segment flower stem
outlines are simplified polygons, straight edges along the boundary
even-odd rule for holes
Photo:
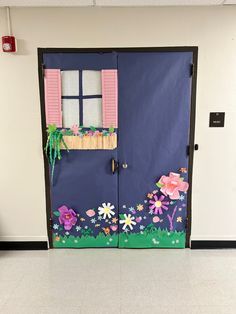
[[[176,205],[171,216],[169,214],[167,215],[170,225],[170,231],[173,231],[174,227],[173,229],[173,223],[174,217],[176,213],[177,209],[177,207]]]

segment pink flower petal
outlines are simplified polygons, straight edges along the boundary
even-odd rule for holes
[[[162,208],[166,210],[168,210],[168,207],[163,205]]]
[[[170,172],[169,177],[172,178],[180,178],[180,174],[178,173]]]
[[[189,186],[190,185],[186,182],[184,182],[182,181],[179,186],[179,190],[185,192],[188,190]]]
[[[162,176],[159,181],[160,184],[164,184],[164,180],[166,176]]]
[[[64,229],[67,230],[71,230],[72,226],[71,224],[64,224]]]
[[[170,195],[170,199],[174,200],[179,199],[180,195],[177,189],[175,190],[174,191],[172,195]]]
[[[67,206],[64,205],[62,206],[59,208],[58,207],[58,211],[62,214],[68,211],[68,210]]]
[[[162,202],[163,205],[169,205],[169,202],[167,201]]]
[[[168,195],[166,191],[166,187],[164,185],[160,190],[166,197]]]
[[[77,220],[76,216],[75,218],[74,216],[71,220],[71,224],[74,225],[76,224]]]
[[[76,216],[76,214],[74,210],[73,209],[69,209],[69,211],[68,212],[75,216]]]
[[[158,214],[159,211],[160,216],[161,214],[162,216],[163,212],[161,208],[156,208],[154,212],[156,214]]]

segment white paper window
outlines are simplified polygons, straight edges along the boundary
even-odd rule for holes
[[[84,70],[83,73],[82,85],[83,91],[83,95],[100,95],[102,94],[101,79],[101,71]]]
[[[63,71],[61,72],[62,84],[62,96],[79,96],[79,71]]]
[[[94,126],[95,127],[102,127],[102,102],[101,98],[95,98],[91,99],[84,99],[83,102],[83,126],[86,127]]]
[[[72,124],[82,125],[85,127],[95,126],[93,127],[102,127],[102,84],[101,71],[89,70],[81,70],[61,71],[62,97],[62,126],[66,128],[71,128]]]
[[[62,124],[64,128],[70,128],[75,124],[79,125],[79,119],[80,115],[79,110],[79,100],[77,99],[63,99],[62,102],[63,118],[63,122]]]

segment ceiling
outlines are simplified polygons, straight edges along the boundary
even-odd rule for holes
[[[62,6],[66,7],[77,6],[130,6],[183,6],[206,6],[211,5],[215,6],[228,5],[232,5],[232,4],[236,5],[236,0],[0,0],[0,6],[27,6],[31,7],[35,6],[39,7],[46,6]]]

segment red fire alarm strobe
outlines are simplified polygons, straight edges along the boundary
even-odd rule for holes
[[[2,39],[2,44],[3,52],[16,52],[16,40],[14,36],[3,36]]]

